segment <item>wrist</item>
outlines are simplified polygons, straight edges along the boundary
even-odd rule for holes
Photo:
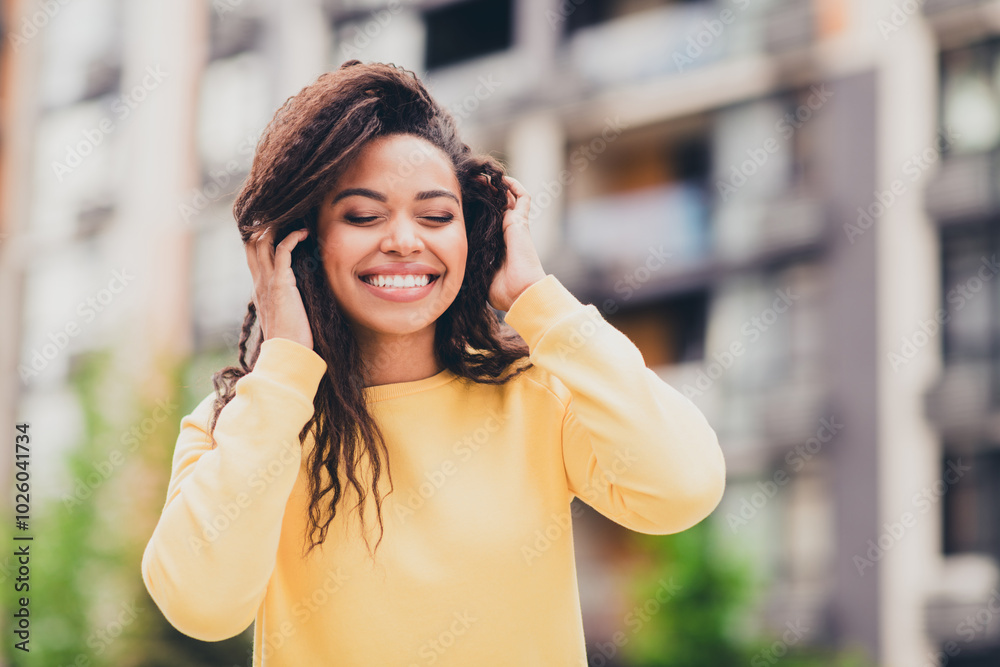
[[[509,311],[512,306],[527,290],[538,283],[548,275],[543,272],[531,280],[515,291],[505,311]]]

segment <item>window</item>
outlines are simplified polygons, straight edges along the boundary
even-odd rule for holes
[[[981,152],[993,149],[1000,143],[1000,61],[1000,41],[991,41],[942,54],[941,116],[943,128],[954,138],[953,149],[955,153]]]
[[[996,220],[974,224],[949,227],[942,230],[942,307],[946,312],[947,319],[944,325],[944,359],[947,364],[985,365],[991,368],[992,406],[1000,405],[1000,265],[996,262],[1000,256],[1000,225]]]
[[[581,28],[605,22],[613,19],[670,4],[694,4],[704,0],[681,0],[677,2],[671,2],[667,0],[587,0],[583,2],[575,2],[571,1],[567,3],[566,29],[569,33]]]
[[[210,25],[210,60],[227,58],[256,47],[260,41],[262,33],[262,26],[260,20],[243,12],[230,11],[234,13],[220,14],[213,12]]]
[[[426,31],[425,68],[430,69],[453,64],[510,48],[513,42],[513,0],[467,0],[424,12]]]
[[[44,54],[39,71],[39,84],[42,107],[53,108],[117,93],[120,84],[122,49],[122,20],[120,4],[111,0],[94,0],[88,3],[54,3],[55,13],[38,38],[45,40]]]
[[[567,177],[566,242],[584,261],[607,267],[617,265],[631,270],[648,258],[653,248],[669,256],[671,269],[703,260],[709,248],[707,179],[711,157],[705,132],[705,119],[698,117],[623,132],[610,124],[600,133],[583,141],[573,140],[567,146]]]
[[[607,320],[626,335],[641,351],[647,366],[654,368],[661,365],[668,365],[701,360],[704,356],[705,330],[707,307],[707,293],[695,292],[648,304],[606,315]]]
[[[1000,450],[986,450],[967,454],[948,453],[942,463],[940,481],[923,491],[921,503],[925,501],[932,506],[936,503],[942,490],[944,554],[953,554],[973,552],[984,553],[1000,559],[1000,515],[994,509],[1000,505]],[[922,505],[917,504],[918,512]]]

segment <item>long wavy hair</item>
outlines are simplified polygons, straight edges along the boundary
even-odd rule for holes
[[[463,285],[452,303],[436,322],[434,351],[440,363],[461,378],[480,383],[503,384],[533,365],[515,363],[529,354],[524,340],[501,321],[488,302],[488,288],[507,255],[501,227],[509,190],[502,179],[504,168],[493,156],[476,154],[460,140],[453,116],[435,101],[413,72],[396,66],[349,60],[336,70],[328,72],[287,100],[266,127],[257,146],[250,172],[234,203],[234,213],[243,243],[263,227],[273,227],[275,244],[296,229],[307,227],[311,232],[292,251],[292,267],[312,330],[315,351],[328,365],[314,398],[314,414],[297,435],[302,446],[311,430],[316,443],[307,461],[309,473],[309,546],[306,555],[323,542],[347,483],[356,491],[363,535],[366,493],[356,471],[366,463],[372,472],[371,487],[381,532],[376,548],[385,534],[378,485],[383,466],[392,492],[388,455],[382,433],[368,409],[364,393],[366,372],[379,364],[379,360],[363,359],[356,339],[330,288],[317,241],[318,208],[325,194],[370,140],[386,135],[411,134],[427,140],[450,157],[460,186],[468,249]],[[239,341],[239,365],[219,370],[212,377],[216,393],[209,430],[214,449],[214,429],[221,410],[234,397],[236,381],[254,369],[262,341],[253,300],[249,302]]]

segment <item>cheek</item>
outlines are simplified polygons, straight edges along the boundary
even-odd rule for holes
[[[352,246],[349,238],[342,234],[329,234],[322,241],[320,251],[324,261],[327,271],[332,274],[344,271],[349,270],[352,265]]]
[[[453,247],[453,251],[452,256],[456,262],[460,262],[464,267],[468,253],[468,243],[464,227],[456,231],[452,247]]]

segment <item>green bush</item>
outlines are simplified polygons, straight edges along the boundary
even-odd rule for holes
[[[622,654],[627,663],[636,667],[772,667],[871,667],[861,654],[803,645],[781,646],[771,651],[780,638],[755,635],[748,620],[755,594],[752,571],[748,563],[714,546],[708,520],[688,530],[668,537],[630,533],[630,539],[637,550],[649,558],[651,566],[635,578],[631,597],[638,608],[645,609],[643,626],[622,646]],[[669,584],[669,598],[663,594],[664,584]]]

